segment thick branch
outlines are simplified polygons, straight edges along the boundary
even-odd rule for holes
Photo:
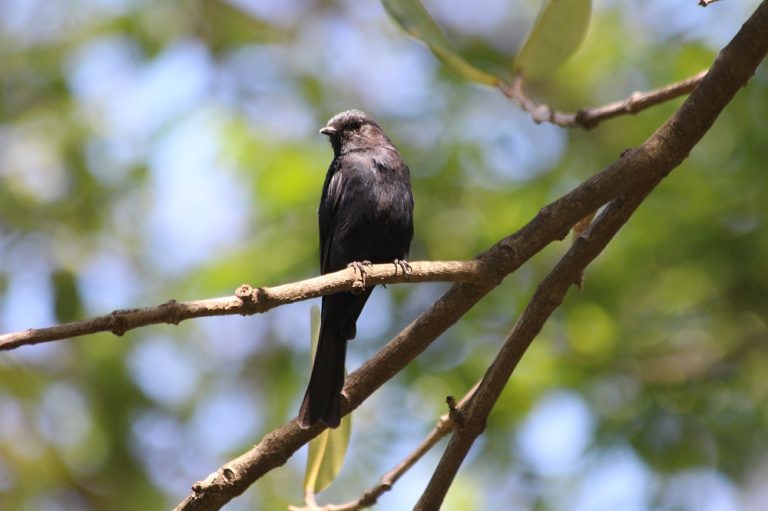
[[[642,189],[664,177],[685,158],[693,146],[707,131],[727,103],[751,75],[764,55],[768,30],[768,10],[764,1],[733,42],[720,55],[705,79],[683,105],[675,116],[640,148],[627,152],[616,162],[563,197],[542,209],[532,221],[513,235],[503,240],[477,258],[496,271],[495,276],[500,280],[551,241],[563,238],[573,224],[608,201],[637,189]],[[431,344],[433,340],[457,320],[492,288],[493,284],[475,286],[458,282],[439,300],[346,380],[345,391],[347,400],[342,413],[348,413]],[[203,481],[195,484],[192,493],[178,506],[177,510],[218,509],[271,469],[282,464],[300,447],[321,431],[322,425],[302,431],[294,420],[269,434],[251,450],[226,464]]]
[[[523,313],[516,322],[466,410],[466,422],[452,437],[425,491],[413,510],[420,511],[439,509],[454,478],[476,438],[483,432],[490,412],[519,361],[552,312],[561,304],[570,285],[589,263],[599,254],[655,186],[674,166],[662,171],[668,163],[674,163],[680,155],[687,155],[712,124],[717,116],[741,87],[745,85],[768,52],[768,1],[764,1],[731,42],[720,53],[707,76],[676,113],[637,150],[658,154],[658,165],[649,172],[646,181],[622,197],[613,201],[587,232],[572,247],[540,285]]]
[[[511,85],[505,82],[500,83],[499,88],[505,95],[519,104],[524,111],[530,113],[535,123],[548,122],[563,127],[581,127],[587,129],[593,128],[603,121],[619,116],[629,114],[635,114],[643,110],[691,92],[701,81],[708,71],[704,70],[693,76],[678,82],[648,92],[635,92],[623,100],[600,106],[584,108],[575,113],[567,113],[556,111],[546,104],[540,104],[526,94],[524,90],[524,79],[520,76],[515,77]]]
[[[353,290],[372,285],[407,282],[479,282],[485,278],[478,261],[449,261],[445,262],[410,262],[411,272],[406,275],[394,264],[383,264],[366,267],[364,278],[355,270],[350,268],[322,276],[279,286],[254,288],[244,284],[232,296],[185,302],[169,301],[160,305],[138,309],[118,310],[106,315],[45,328],[33,329],[0,335],[0,351],[13,349],[25,345],[30,345],[100,332],[111,332],[119,337],[129,330],[144,326],[163,323],[176,324],[187,319],[202,317],[240,314],[249,315],[265,312],[278,306],[337,292]]]

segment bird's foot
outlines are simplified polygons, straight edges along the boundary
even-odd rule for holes
[[[395,271],[397,274],[397,269],[400,268],[405,276],[412,273],[412,268],[406,260],[396,259],[392,262],[395,266]]]
[[[352,268],[355,273],[359,275],[359,279],[357,279],[353,285],[352,293],[357,294],[362,293],[366,288],[366,282],[367,272],[366,267],[372,266],[371,262],[367,260],[362,261],[353,261],[347,265],[348,268]]]

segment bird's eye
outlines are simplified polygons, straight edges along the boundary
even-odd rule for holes
[[[361,128],[363,124],[363,122],[359,120],[355,120],[350,123],[350,128],[354,130],[357,130]]]

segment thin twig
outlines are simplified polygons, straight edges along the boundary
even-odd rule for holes
[[[358,289],[362,284],[360,274],[349,268],[337,272],[284,285],[254,288],[244,284],[231,296],[185,302],[169,301],[163,304],[150,307],[115,311],[106,315],[54,326],[27,330],[0,335],[0,351],[100,332],[110,332],[119,336],[132,329],[153,324],[176,324],[187,319],[212,316],[235,315],[251,315],[265,312],[278,306],[337,292]],[[445,261],[441,262],[410,262],[411,272],[405,275],[398,265],[382,264],[366,267],[365,278],[367,285],[409,282],[476,282],[485,278],[478,261]]]
[[[635,92],[623,100],[600,106],[584,108],[575,113],[566,113],[557,111],[545,104],[540,104],[526,94],[524,90],[524,79],[520,76],[516,76],[511,83],[501,82],[498,87],[505,95],[519,104],[523,110],[531,114],[534,122],[539,123],[547,122],[563,127],[581,127],[587,129],[595,128],[599,123],[608,119],[627,114],[635,114],[645,109],[689,93],[699,84],[708,71],[704,70],[693,76],[678,82],[647,92]]]
[[[718,1],[720,0],[699,0],[698,6],[706,7],[709,5]]]

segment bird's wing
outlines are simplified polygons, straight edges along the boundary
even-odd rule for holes
[[[321,273],[324,274],[337,269],[328,267],[330,260],[330,252],[333,245],[333,237],[336,227],[338,216],[338,206],[343,197],[344,189],[345,174],[340,171],[342,158],[335,158],[332,162],[329,168],[324,185],[318,213],[320,240],[320,263]]]

